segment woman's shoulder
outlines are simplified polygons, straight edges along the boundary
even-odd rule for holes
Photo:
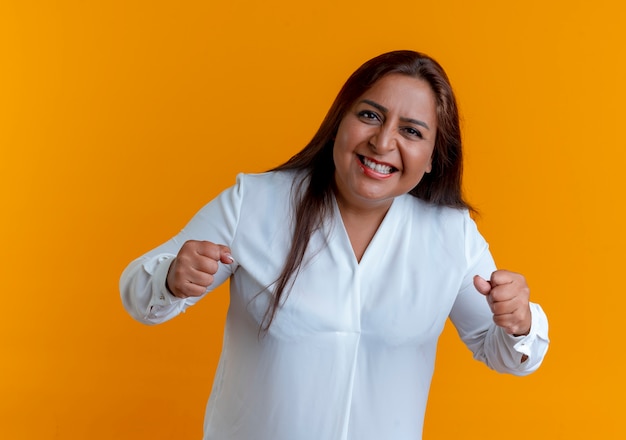
[[[295,184],[302,178],[302,173],[294,171],[269,171],[260,173],[241,173],[237,175],[235,187],[237,192],[250,203],[256,204],[261,203],[265,203],[269,200],[277,201],[290,199]]]
[[[435,221],[439,223],[443,221],[450,222],[459,222],[463,223],[470,219],[470,214],[468,209],[437,205],[423,200],[409,194],[405,194],[400,198],[405,209],[418,217]]]
[[[477,226],[468,209],[434,205],[410,195],[402,198],[403,208],[403,216],[410,227],[418,230],[443,243],[451,249],[460,246],[480,252],[487,247],[486,242],[478,230]]]

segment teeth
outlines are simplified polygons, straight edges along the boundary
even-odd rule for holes
[[[362,161],[364,165],[365,165],[369,168],[379,173],[384,174],[390,174],[392,170],[392,167],[387,165],[379,164],[372,161],[365,157],[364,156]]]

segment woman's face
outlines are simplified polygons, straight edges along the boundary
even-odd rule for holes
[[[334,145],[333,153],[338,202],[341,206],[359,209],[381,207],[389,207],[394,197],[406,193],[418,184],[424,174],[430,172],[437,128],[436,105],[435,96],[429,85],[423,80],[399,74],[389,74],[379,80],[357,100],[340,122]]]

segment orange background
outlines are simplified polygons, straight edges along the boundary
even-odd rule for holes
[[[465,184],[469,198],[483,213],[478,222],[500,266],[526,274],[535,301],[541,303],[550,317],[552,346],[542,368],[527,379],[496,374],[474,361],[449,326],[443,334],[426,420],[425,439],[625,439],[623,397],[626,392],[622,363],[624,294],[623,165],[626,160],[623,104],[626,100],[625,9],[618,1],[529,0],[524,2],[479,1],[397,2],[319,0],[298,5],[286,0],[224,2],[198,1],[4,1],[0,3],[0,121],[1,267],[0,439],[200,439],[205,405],[219,353],[228,292],[224,286],[180,318],[151,328],[134,322],[122,309],[117,285],[125,264],[175,234],[198,208],[234,181],[235,173],[262,171],[287,159],[310,139],[343,81],[365,60],[386,50],[409,48],[432,54],[446,67],[460,100],[467,153]]]

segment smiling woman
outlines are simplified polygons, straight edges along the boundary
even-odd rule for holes
[[[424,174],[431,171],[436,134],[436,102],[432,89],[425,81],[404,75],[390,74],[377,81],[355,104],[343,118],[339,126],[334,144],[333,153],[335,172],[336,197],[343,221],[357,259],[360,260],[395,197],[407,193],[419,184]]]
[[[204,207],[177,236],[129,264],[119,284],[125,308],[137,320],[150,324],[165,322],[197,302],[207,293],[230,278],[230,303],[221,358],[205,417],[205,439],[324,440],[420,439],[438,338],[449,316],[474,357],[497,371],[523,376],[538,369],[548,348],[547,319],[540,306],[529,301],[529,290],[523,275],[496,269],[485,240],[477,230],[461,194],[461,142],[455,98],[443,69],[432,58],[410,50],[386,53],[365,63],[348,79],[311,142],[288,162],[264,174],[241,174],[237,182]]]
[[[436,102],[432,91],[425,81],[402,75],[394,74],[383,77],[359,99],[342,120],[339,126],[334,145],[333,156],[336,169],[335,178],[340,209],[365,210],[377,209],[383,213],[389,208],[394,197],[407,193],[418,185],[423,175],[431,171],[431,164],[436,136]]]

